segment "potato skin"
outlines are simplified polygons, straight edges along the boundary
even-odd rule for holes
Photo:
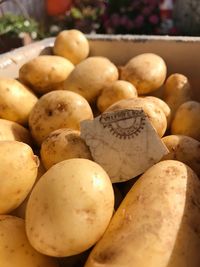
[[[0,118],[5,119],[16,122],[20,124],[27,124],[28,120],[28,117],[33,107],[36,103],[38,99],[29,89],[19,82],[17,80],[9,78],[0,78]]]
[[[153,103],[147,99],[139,97],[137,98],[124,99],[117,102],[110,106],[105,112],[118,110],[123,109],[127,109],[142,108],[147,115],[150,121],[160,137],[162,137],[164,134],[166,130],[167,126],[167,122],[166,117],[162,109],[161,109]]]
[[[43,142],[41,146],[40,155],[41,153],[41,158],[45,168],[47,170],[52,166],[57,163],[64,160],[72,158],[81,158],[92,159],[92,157],[89,149],[84,140],[80,136],[80,131],[75,130],[68,128],[64,128],[51,132]]]
[[[56,90],[61,88],[64,81],[68,76],[73,69],[74,69],[74,65],[68,60],[62,57],[50,55],[41,55],[29,61],[22,66],[19,71],[19,79],[24,83],[30,86],[36,93],[40,94],[44,94],[49,92],[53,90]]]
[[[156,90],[163,85],[164,82],[166,77],[167,69],[166,65],[163,59],[159,56],[155,54],[151,53],[145,53],[138,55],[129,60],[126,65],[122,68],[121,73],[120,79],[128,81],[132,83],[137,89],[139,95],[144,94],[146,94],[152,92]]]
[[[177,110],[180,105],[186,102],[191,100],[192,96],[192,91],[187,77],[181,74],[177,73],[173,74],[168,77],[164,86],[163,97],[163,99],[171,109],[171,120],[173,119]]]
[[[73,92],[62,90],[57,90],[44,95],[41,97],[33,109],[29,117],[29,125],[31,133],[37,144],[41,145],[42,141],[47,137],[49,133],[55,130],[62,128],[71,128],[76,130],[80,130],[80,121],[87,119],[93,119],[93,114],[90,106],[88,102],[81,96]]]
[[[103,88],[101,93],[97,100],[97,106],[100,111],[103,112],[110,106],[116,102],[123,99],[131,98],[136,97],[138,96],[136,88],[130,83],[126,81],[121,80],[117,80],[109,84]]]
[[[75,65],[79,63],[87,57],[89,53],[89,43],[87,39],[83,33],[78,30],[74,29],[70,30],[65,30],[60,32],[56,37],[53,49],[54,54],[66,58],[71,61]]]
[[[37,157],[33,153],[31,147],[24,143],[15,141],[0,141],[0,185],[1,183],[0,192],[0,214],[6,214],[18,207],[23,201],[26,197],[31,189],[34,183],[37,176],[38,162]]]
[[[44,254],[59,257],[71,256],[82,252],[86,250],[96,243],[101,237],[108,225],[113,213],[114,205],[114,194],[111,182],[108,176],[101,166],[94,162],[87,159],[78,159],[76,158],[62,161],[51,167],[40,179],[34,188],[29,199],[26,212],[26,230],[28,238],[34,248]]]
[[[103,87],[107,84],[118,79],[118,71],[116,66],[108,59],[104,57],[90,57],[77,64],[66,80],[64,84],[64,89],[67,90],[72,91],[81,95],[86,98],[88,102],[94,102],[100,93]]]
[[[163,160],[177,160],[182,162],[186,164],[194,171],[195,171],[198,176],[200,175],[200,142],[188,136],[180,135],[170,135],[162,138],[162,140],[168,149],[169,150],[169,154],[165,155],[162,159]]]
[[[0,266],[9,267],[40,267],[38,266],[45,267],[57,267],[59,266],[55,259],[46,256],[39,253],[31,247],[27,239],[25,231],[25,223],[23,219],[12,216],[4,215],[0,215],[0,234],[1,238],[0,247]]]
[[[26,143],[29,145],[32,145],[32,140],[31,136],[29,132],[26,128],[19,124],[15,122],[7,120],[1,119],[0,120],[0,141],[18,141]]]
[[[195,101],[188,101],[184,103],[178,108],[178,109],[172,122],[171,129],[171,133],[173,134],[184,135],[189,136],[200,141],[200,115],[199,117],[200,111],[200,103]]]
[[[121,267],[119,266],[128,267],[132,266],[143,267],[187,267],[189,262],[191,267],[196,267],[200,266],[200,253],[199,255],[200,243],[199,233],[200,227],[200,215],[199,211],[200,205],[200,181],[194,172],[186,165],[178,161],[169,160],[157,163],[143,174],[128,193],[117,210],[101,240],[96,244],[87,261],[85,267]]]

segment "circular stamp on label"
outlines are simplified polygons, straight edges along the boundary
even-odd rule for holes
[[[123,110],[120,110],[112,112],[102,114],[99,121],[103,126],[104,128],[108,128],[112,134],[120,139],[129,139],[134,138],[134,137],[139,135],[142,130],[144,129],[145,123],[145,118],[146,116],[142,109],[136,109],[132,110],[127,109]]]

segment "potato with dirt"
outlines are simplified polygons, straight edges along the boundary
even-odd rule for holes
[[[0,78],[0,118],[16,122],[20,124],[25,125],[28,123],[28,118],[31,111],[34,106],[38,100],[38,98],[25,86],[18,81],[14,79],[8,78]]]
[[[138,92],[139,95],[147,94],[152,92],[158,89],[163,85],[166,78],[167,72],[167,67],[165,62],[162,57],[156,54],[152,53],[144,53],[136,56],[132,58],[128,61],[124,67],[122,67],[121,72],[120,79],[128,81],[133,84],[136,88]]]
[[[41,146],[40,155],[41,153],[41,159],[47,171],[51,166],[52,166],[61,161],[72,158],[84,158],[93,160],[89,149],[84,140],[80,136],[80,131],[75,130],[68,128],[63,128],[55,131],[51,132],[43,142]]]
[[[26,84],[32,88],[34,92],[40,95],[44,94],[57,89],[62,89],[65,80],[74,68],[74,65],[68,60],[62,57],[53,55],[42,55],[30,60],[23,65],[19,70],[19,77],[20,81]]]
[[[29,117],[29,125],[31,133],[37,144],[41,145],[44,139],[52,132],[58,129],[63,128],[71,128],[76,130],[80,130],[80,121],[88,119],[93,119],[93,114],[90,106],[86,99],[85,99],[80,95],[76,93],[70,91],[62,90],[57,90],[44,95],[41,97],[33,109]]]
[[[118,80],[118,70],[116,66],[107,58],[103,57],[95,57],[89,57],[78,64],[75,67],[66,80],[64,84],[64,89],[67,90],[72,91],[81,95],[86,98],[88,102],[94,102],[99,95],[104,86],[111,82]]]
[[[200,239],[199,235],[200,227],[200,182],[197,176],[188,166],[181,162],[172,160],[166,160],[156,164],[146,171],[137,181],[125,197],[120,206],[114,215],[105,233],[93,249],[84,267],[95,267],[99,266],[104,267],[128,267],[132,266],[143,267],[200,267]]]

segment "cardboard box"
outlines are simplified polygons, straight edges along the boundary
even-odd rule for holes
[[[177,72],[186,75],[190,80],[196,96],[199,101],[200,99],[200,37],[180,37],[158,36],[145,36],[123,35],[88,35],[90,42],[90,55],[92,56],[96,55],[109,57],[116,65],[123,65],[132,57],[141,53],[148,52],[156,53],[163,57],[167,64],[168,68],[168,75]],[[28,60],[42,53],[49,53],[52,51],[47,47],[52,47],[54,42],[54,38],[48,38],[5,54],[0,55],[0,77],[18,77],[18,70],[21,65]]]

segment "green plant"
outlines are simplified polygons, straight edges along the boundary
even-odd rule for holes
[[[31,19],[28,18],[28,19],[21,15],[6,14],[1,17],[0,18],[0,35],[8,35],[11,37],[16,37],[23,38],[23,35],[26,33],[30,34],[31,38],[34,39],[42,38],[43,36],[41,35],[43,35],[40,29],[39,25],[35,20]]]

